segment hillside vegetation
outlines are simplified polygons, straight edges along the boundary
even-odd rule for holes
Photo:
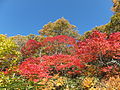
[[[70,24],[69,21],[64,18],[59,19],[54,22],[49,22],[48,24],[44,25],[42,29],[38,31],[40,35],[31,34],[27,36],[17,35],[18,36],[7,37],[6,35],[0,34],[0,90],[120,90],[120,0],[113,0],[114,6],[111,8],[114,14],[111,19],[107,24],[100,26],[96,27],[89,31],[84,33],[84,35],[80,35],[77,31],[75,26]]]

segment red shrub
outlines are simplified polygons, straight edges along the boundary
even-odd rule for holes
[[[77,73],[81,71],[77,70],[79,71],[75,70],[75,68],[79,69],[85,66],[85,63],[89,63],[94,64],[102,71],[106,73],[107,69],[111,70],[111,65],[117,63],[113,63],[112,60],[116,60],[116,61],[119,65],[119,57],[116,56],[120,56],[120,32],[111,34],[109,37],[105,34],[107,33],[101,33],[98,31],[93,31],[89,38],[83,41],[78,41],[76,45],[76,43],[75,39],[64,35],[61,35],[53,37],[47,37],[43,42],[39,42],[32,40],[28,41],[24,47],[22,49],[23,53],[26,54],[31,54],[36,52],[34,51],[40,47],[45,47],[44,52],[48,53],[47,54],[41,57],[37,58],[29,58],[25,60],[27,61],[21,62],[23,63],[19,66],[19,70],[20,70],[22,75],[30,77],[36,77],[37,75],[37,78],[45,77],[49,77],[51,73],[52,72],[49,72],[54,70],[58,73],[62,70],[67,70],[71,69]],[[72,52],[72,54],[70,54],[67,52],[67,50]],[[59,52],[63,51],[62,52],[62,53]],[[65,49],[66,51],[64,51]],[[67,55],[68,53],[69,55]]]
[[[40,59],[42,58],[27,58],[26,60],[22,62],[23,63],[19,65],[20,74],[24,76],[26,76],[30,78],[35,78],[33,79],[40,78],[38,79],[45,77],[49,77],[49,68],[50,67],[46,66],[46,62],[41,62]]]
[[[36,51],[42,44],[34,40],[30,40],[25,44],[26,45],[22,47],[21,52],[23,55],[31,55],[35,53],[36,53]]]
[[[68,69],[73,67],[74,70],[75,66],[77,68],[83,68],[84,66],[84,65],[81,61],[81,60],[74,56],[68,55],[55,55],[51,56],[45,56],[37,58],[30,58],[26,59],[24,62],[23,61],[21,65],[20,63],[19,70],[21,75],[26,76],[29,78],[35,78],[33,79],[40,78],[38,79],[45,77],[47,78],[50,77],[50,74],[54,73],[54,69],[58,74],[60,72],[58,71],[64,70],[68,70]]]

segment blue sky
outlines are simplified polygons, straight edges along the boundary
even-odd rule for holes
[[[108,23],[110,19],[110,18],[113,14],[110,9],[112,6],[112,0],[0,0],[0,34],[6,34],[9,36],[13,36],[19,34],[24,35],[33,34],[37,34],[38,36],[38,30],[39,30],[46,24],[51,21],[53,22],[54,21],[62,17],[66,18],[71,24],[76,25],[80,34],[83,34],[84,32],[89,30],[96,26],[102,25]]]

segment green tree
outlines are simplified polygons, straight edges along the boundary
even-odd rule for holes
[[[108,34],[116,32],[120,32],[120,13],[116,13],[116,14],[112,16],[110,22],[104,25],[100,26],[94,28],[93,30],[98,30],[102,32],[106,32]]]
[[[52,22],[47,23],[49,24],[44,25],[42,29],[40,31],[39,29],[39,34],[50,37],[51,36],[65,35],[76,38],[79,38],[80,36],[76,30],[75,31],[76,26],[70,24],[66,19],[62,18],[59,19],[52,23]]]

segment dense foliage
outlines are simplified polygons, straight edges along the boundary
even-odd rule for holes
[[[56,21],[52,23],[53,22],[50,22],[43,27],[43,29],[39,30],[39,33],[42,35],[50,37],[51,36],[65,35],[76,38],[79,38],[80,37],[79,33],[75,30],[76,26],[70,24],[66,19],[62,18],[61,18]]]
[[[47,24],[39,31],[40,35],[31,34],[27,36],[23,36],[19,35],[11,37],[6,37],[8,36],[0,34],[0,90],[120,90],[120,34],[120,14],[118,10],[119,1],[113,0],[116,6],[115,6],[117,10],[114,16],[112,16],[110,23],[102,26],[97,27],[81,36],[75,30],[75,26],[70,24],[67,20],[63,18],[59,19],[53,23],[51,22]]]
[[[113,11],[117,13],[119,13],[120,11],[120,0],[112,0],[114,4],[112,8],[112,12]]]
[[[6,69],[4,68],[9,68],[13,66],[14,65],[16,65],[19,61],[20,52],[17,50],[18,46],[14,43],[12,39],[8,38],[6,35],[2,35],[1,33],[0,38],[0,71],[2,71]]]

